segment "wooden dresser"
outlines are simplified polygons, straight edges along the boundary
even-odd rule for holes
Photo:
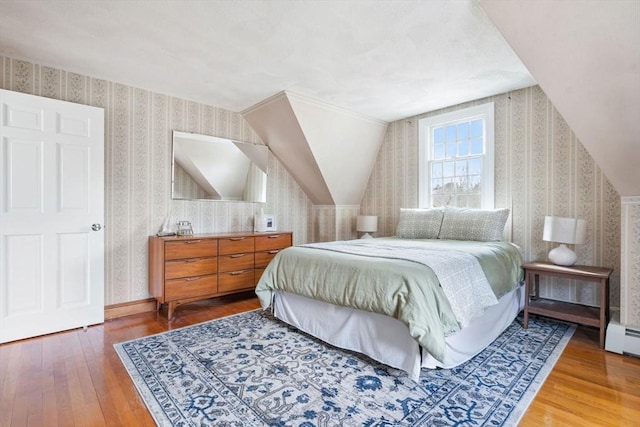
[[[292,232],[273,232],[261,233],[248,232],[240,233],[207,234],[184,237],[171,236],[167,237],[149,236],[149,291],[157,301],[158,309],[163,303],[168,303],[168,319],[172,318],[176,307],[181,304],[253,289],[270,260],[281,250],[292,245]]]

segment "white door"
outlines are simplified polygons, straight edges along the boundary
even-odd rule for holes
[[[104,109],[8,91],[0,89],[0,343],[104,322],[104,233],[102,229],[104,214],[103,190],[104,152]]]

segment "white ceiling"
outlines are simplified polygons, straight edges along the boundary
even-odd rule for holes
[[[391,121],[459,103],[532,85],[536,82],[482,10],[474,0],[388,1],[339,0],[311,1],[240,0],[232,1],[90,1],[0,0],[0,53],[14,58],[32,60],[41,64],[138,87],[236,111],[241,111],[283,90],[306,96],[374,118]]]
[[[315,0],[156,1],[64,0],[0,0],[0,54],[212,105],[240,112],[284,90],[373,118],[391,121],[539,83],[621,196],[640,195],[640,0],[475,0]],[[492,20],[508,40],[508,45]]]

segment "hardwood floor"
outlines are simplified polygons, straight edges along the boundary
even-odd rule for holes
[[[154,422],[113,348],[113,344],[260,307],[252,292],[194,303],[179,307],[172,321],[166,321],[166,307],[160,313],[146,313],[106,321],[103,325],[89,327],[87,332],[76,330],[0,345],[0,426],[153,426]],[[580,327],[575,334],[521,422],[521,426],[640,426],[640,359],[608,353],[598,348],[598,334],[594,329]]]

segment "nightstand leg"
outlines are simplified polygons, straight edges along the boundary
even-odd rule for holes
[[[524,316],[523,323],[524,329],[528,328],[529,315],[528,311],[529,307],[530,291],[530,283],[531,276],[529,272],[526,272],[525,279],[525,301]]]
[[[600,342],[600,348],[605,348],[605,336],[608,319],[608,309],[609,305],[608,296],[608,279],[602,279],[600,285],[601,290],[600,301],[600,320],[599,324],[600,328],[599,334]]]

